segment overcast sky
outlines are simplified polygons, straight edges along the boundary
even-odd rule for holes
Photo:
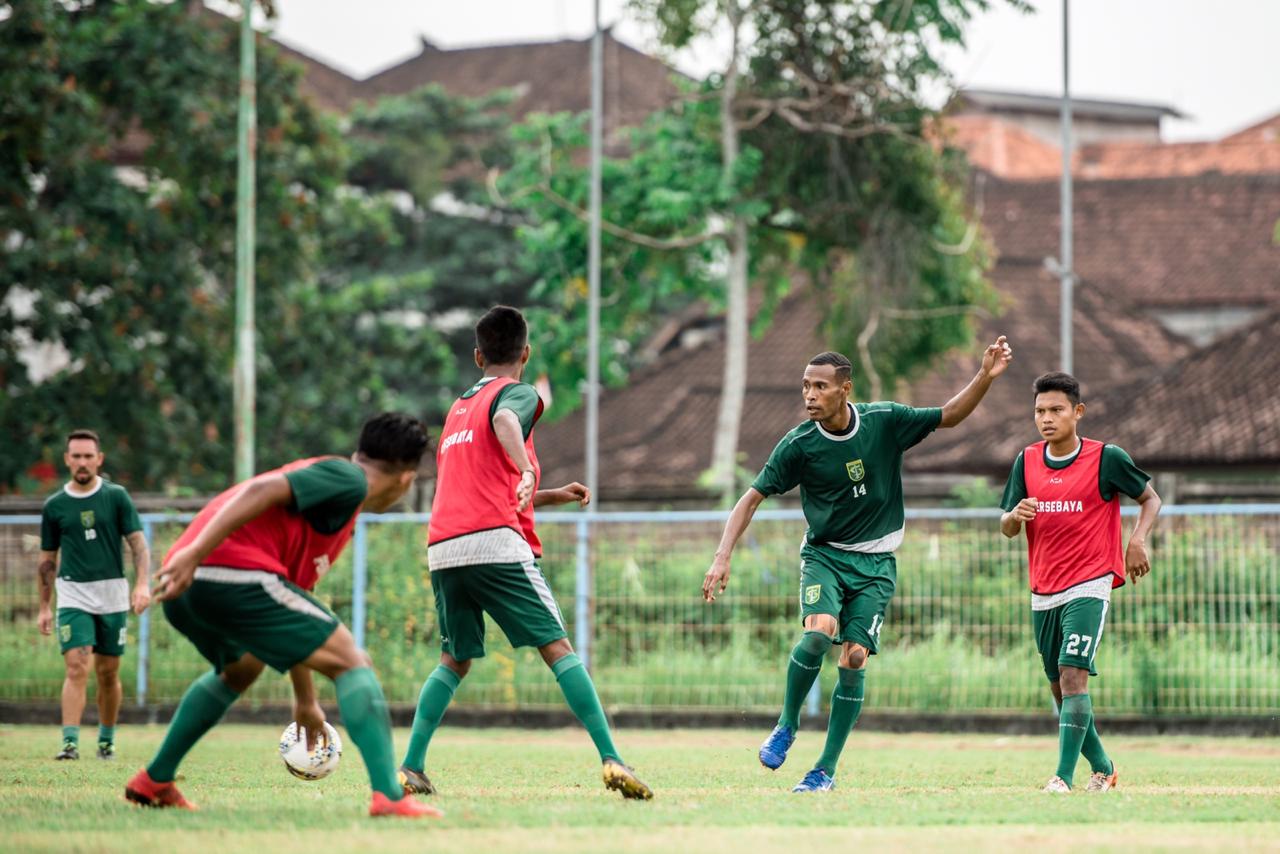
[[[1071,5],[1072,91],[1076,95],[1164,103],[1189,115],[1186,121],[1165,120],[1165,137],[1171,140],[1216,138],[1280,111],[1280,0],[1076,0]],[[442,47],[587,37],[592,29],[592,1],[584,0],[359,0],[274,0],[279,14],[274,28],[279,39],[359,78],[418,53],[422,36]],[[1061,43],[1062,0],[1037,0],[1034,14],[1018,13],[993,0],[994,10],[974,20],[968,34],[968,49],[951,53],[948,64],[960,85],[1055,94],[1062,90]],[[602,19],[622,39],[643,50],[656,50],[652,36],[626,12],[624,0],[602,0]],[[708,43],[673,59],[687,73],[701,74],[723,62],[716,44]]]

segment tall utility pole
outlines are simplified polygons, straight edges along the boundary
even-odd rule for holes
[[[587,381],[585,461],[587,485],[594,499],[588,506],[588,512],[596,510],[598,493],[600,361],[601,237],[602,196],[601,177],[603,106],[602,64],[603,36],[600,24],[600,0],[594,0],[594,33],[591,45],[591,88],[589,234],[588,364]]]
[[[252,25],[252,0],[242,0],[242,17],[240,35],[240,83],[239,87],[236,264],[234,403],[235,433],[235,477],[238,482],[252,477],[255,465],[255,410],[256,388],[255,363],[254,279],[256,115],[256,82],[255,37]]]
[[[1073,260],[1072,144],[1072,111],[1070,98],[1069,69],[1069,0],[1063,0],[1062,58],[1063,62],[1063,95],[1061,104],[1062,162],[1060,199],[1061,245],[1059,264],[1060,286],[1060,318],[1061,370],[1072,374],[1073,366],[1072,306],[1074,277]]]

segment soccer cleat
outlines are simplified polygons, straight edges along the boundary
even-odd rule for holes
[[[397,777],[406,794],[413,794],[430,795],[436,792],[435,787],[423,771],[414,770],[402,765],[398,770]]]
[[[79,756],[77,743],[72,741],[65,741],[62,746],[61,750],[54,758],[59,761],[66,760],[79,760]]]
[[[97,758],[104,760],[113,760],[117,757],[113,742],[99,741],[97,749]]]
[[[383,793],[375,791],[372,796],[369,812],[369,816],[376,817],[437,818],[443,817],[443,812],[435,807],[421,802],[407,795],[398,800],[393,801]]]
[[[835,788],[835,780],[823,768],[814,768],[793,788],[792,793],[798,793],[824,791],[829,791]]]
[[[639,779],[630,767],[620,762],[611,759],[605,761],[603,765],[602,776],[607,789],[617,791],[626,799],[634,799],[649,800],[653,798],[653,792],[649,786]]]
[[[1066,783],[1063,779],[1055,775],[1045,785],[1042,790],[1046,793],[1063,794],[1070,793],[1071,789],[1070,785]]]
[[[173,782],[160,783],[152,780],[144,767],[125,786],[125,799],[142,806],[161,808],[178,808],[194,811],[198,810],[196,805],[185,799]]]
[[[796,739],[796,731],[787,725],[779,724],[774,729],[759,749],[759,760],[764,767],[775,770],[785,762],[788,751]]]
[[[1117,787],[1118,781],[1118,773],[1113,762],[1110,773],[1098,772],[1092,773],[1089,782],[1086,787],[1086,791],[1093,792],[1107,792]]]

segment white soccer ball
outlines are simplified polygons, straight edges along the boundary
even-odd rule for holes
[[[299,779],[308,780],[318,780],[328,776],[337,768],[342,750],[341,740],[336,729],[327,722],[324,723],[325,737],[318,739],[314,751],[308,751],[306,746],[305,729],[294,722],[285,729],[280,738],[279,753],[289,772]]]

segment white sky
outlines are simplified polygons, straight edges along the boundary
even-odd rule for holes
[[[1165,121],[1165,137],[1171,140],[1216,138],[1280,111],[1280,0],[1076,0],[1071,5],[1072,91],[1079,96],[1136,100],[1167,104],[1191,116],[1187,121]],[[449,0],[275,0],[278,16],[274,31],[281,40],[359,78],[418,53],[420,35],[443,47],[587,37],[592,29],[592,0]],[[993,10],[976,19],[968,30],[969,49],[951,53],[949,65],[960,85],[1055,94],[1061,91],[1061,0],[1035,0],[1036,13],[1022,15],[993,0]],[[622,39],[641,49],[656,51],[652,36],[626,11],[624,0],[601,0],[602,20]],[[690,74],[702,74],[723,62],[714,42],[674,58],[677,65]]]

